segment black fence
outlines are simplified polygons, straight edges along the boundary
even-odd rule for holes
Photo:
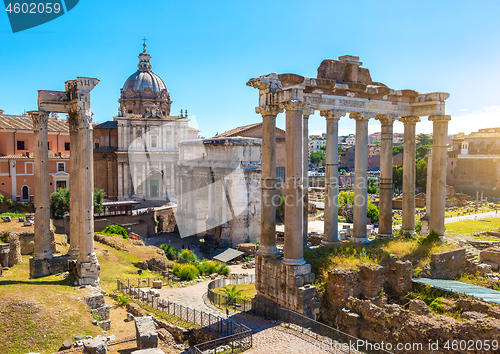
[[[251,282],[255,282],[255,275],[238,278],[228,279],[217,279],[210,282],[208,286],[207,298],[215,306],[231,308],[232,310],[244,312],[251,315],[265,318],[283,323],[285,326],[315,338],[323,345],[339,352],[348,353],[377,353],[392,354],[392,352],[385,350],[381,344],[357,338],[334,328],[289,309],[278,306],[273,306],[260,302],[253,302],[245,300],[231,298],[225,295],[214,293],[214,289],[232,284],[239,284]]]
[[[238,333],[222,338],[214,340],[200,344],[194,346],[194,354],[216,354],[221,352],[226,353],[239,353],[251,348],[253,344],[252,341],[252,337],[251,328],[246,331]]]
[[[135,279],[121,280],[117,279],[117,289],[135,300],[143,303],[168,314],[198,325],[223,337],[216,340],[200,344],[195,347],[195,352],[198,353],[196,347],[206,345],[204,350],[215,349],[214,345],[225,346],[232,350],[244,348],[249,349],[252,344],[252,330],[244,325],[230,320],[224,319],[222,317],[194,309],[154,296],[150,291],[142,289],[151,285],[156,278],[148,278],[148,280],[144,279]],[[134,282],[139,286],[133,287]]]

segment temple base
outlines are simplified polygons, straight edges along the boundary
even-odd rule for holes
[[[29,261],[30,269],[30,278],[38,278],[61,273],[64,272],[69,271],[69,261],[75,258],[70,256],[66,255],[65,256],[55,257],[50,259],[38,260],[31,257]]]
[[[75,272],[76,270],[76,274],[77,280],[79,285],[94,285],[100,282],[100,266],[97,260],[94,262],[77,262]]]

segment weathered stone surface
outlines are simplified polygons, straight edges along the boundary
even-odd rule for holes
[[[26,226],[33,226],[34,224],[34,220],[29,219],[25,219],[23,225]]]
[[[150,294],[154,296],[155,297],[160,297],[160,293],[159,290],[155,289],[154,290],[153,288],[149,290]]]
[[[36,260],[30,257],[30,278],[37,278],[60,273],[65,272],[69,270],[69,263],[70,257],[66,256],[53,257],[55,258],[40,260]]]
[[[477,271],[482,275],[488,274],[492,273],[492,266],[489,264],[482,263],[477,266]]]
[[[109,319],[110,317],[110,307],[111,306],[106,305],[93,309],[93,312],[99,316],[99,321],[104,321]]]
[[[416,313],[418,315],[427,315],[431,312],[428,305],[423,301],[418,299],[414,299],[409,302],[409,310]]]
[[[471,311],[467,311],[462,313],[462,317],[465,319],[469,319],[470,320],[487,318],[488,316],[488,315],[483,313]]]
[[[153,288],[157,289],[161,289],[162,288],[162,284],[163,284],[161,280],[156,280],[158,281],[153,281]]]
[[[85,298],[87,304],[90,308],[95,309],[102,307],[106,305],[105,302],[104,295],[102,294],[98,294],[96,295],[90,296]]]
[[[497,271],[499,268],[499,264],[494,262],[488,261],[483,261],[483,264],[489,265],[493,271]]]
[[[138,349],[157,348],[158,344],[158,335],[152,317],[148,316],[142,317],[135,317],[136,336],[137,346]]]
[[[172,325],[165,321],[155,318],[154,319],[155,323],[160,327],[165,329],[166,330],[173,336],[175,340],[179,342],[183,342],[187,336],[188,335],[188,331],[180,327],[173,325]]]
[[[107,319],[109,320],[101,321],[99,321],[99,327],[104,331],[109,331],[111,328],[111,320]]]
[[[3,222],[11,222],[11,217],[9,216],[3,216],[2,219]]]
[[[466,255],[465,248],[458,248],[460,249],[453,250],[431,255],[431,265],[432,273],[433,277],[441,279],[454,279],[458,276],[464,273],[466,268]]]
[[[161,349],[157,348],[151,348],[147,349],[134,351],[130,354],[165,354]]]
[[[60,349],[60,350],[64,350],[71,349],[73,345],[73,340],[69,339],[68,339],[64,341],[63,341],[62,345]]]
[[[127,312],[131,313],[134,317],[142,317],[146,315],[145,311],[140,308],[137,304],[131,302],[126,305]]]
[[[480,261],[483,262],[489,261],[495,263],[500,264],[500,248],[498,247],[490,247],[480,252]]]
[[[237,249],[238,250],[242,252],[245,252],[246,255],[255,255],[257,251],[257,245],[256,245],[252,243],[240,243],[242,244],[238,244]]]
[[[133,321],[134,319],[134,315],[132,313],[128,312],[127,313],[127,321]]]
[[[97,336],[93,338],[84,340],[83,342],[84,350],[88,352],[90,354],[106,354],[107,352],[107,341],[106,337],[98,335],[99,336]]]

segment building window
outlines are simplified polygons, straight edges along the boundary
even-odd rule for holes
[[[17,150],[26,150],[25,147],[25,142],[23,141],[19,141],[18,139],[17,144]]]
[[[70,142],[65,142],[65,151],[70,151]]]
[[[157,146],[157,138],[156,136],[152,136],[151,139],[151,146],[152,148],[156,148]]]
[[[57,164],[57,168],[58,172],[64,172],[65,170],[65,163],[62,162]]]

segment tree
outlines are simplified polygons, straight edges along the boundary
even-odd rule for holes
[[[372,203],[368,201],[367,206],[367,217],[369,217],[370,218],[372,223],[375,223],[379,221],[379,210],[377,206]]]
[[[340,153],[341,152],[345,152],[346,151],[342,146],[338,146],[338,152]]]
[[[393,156],[398,155],[398,154],[403,152],[404,148],[404,146],[402,145],[394,145],[393,148]]]
[[[103,213],[104,209],[103,208],[104,190],[99,190],[101,189],[94,188],[94,193],[93,197],[94,205],[94,212],[95,214],[99,214]]]
[[[431,134],[426,134],[422,133],[417,136],[417,146],[430,145],[432,145],[433,141]]]
[[[320,152],[315,152],[311,153],[310,158],[311,165],[312,164],[317,164],[324,160],[325,160],[325,155],[323,152],[319,151]]]
[[[321,145],[320,150],[325,151],[326,151],[326,145],[323,146],[322,147]]]
[[[394,188],[401,190],[402,189],[403,171],[403,165],[398,165],[400,166],[393,166],[393,180]]]
[[[339,146],[338,147],[338,153],[345,152],[345,149],[343,147]],[[320,149],[320,150],[325,151],[326,151],[326,144],[325,146],[321,146]]]
[[[367,190],[368,194],[375,194],[377,193],[377,189],[375,185],[375,180],[373,178],[369,177],[368,180],[368,185]]]
[[[420,187],[424,191],[426,191],[427,175],[427,161],[424,159],[418,159],[416,163],[416,187]]]
[[[432,145],[423,145],[416,148],[416,159],[424,159],[424,157],[427,161],[427,150],[430,148],[432,148]]]
[[[67,211],[68,213],[70,204],[69,190],[65,188],[61,188],[56,192],[52,193],[50,197],[50,207],[51,213],[53,218],[62,218]]]

